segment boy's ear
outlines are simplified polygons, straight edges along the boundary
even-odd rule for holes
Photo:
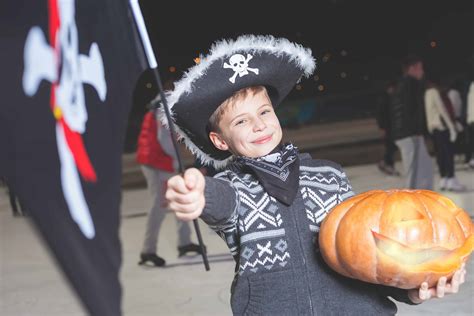
[[[214,132],[210,132],[209,135],[209,137],[211,141],[217,149],[225,151],[227,151],[229,148],[226,142],[225,141],[218,133]]]

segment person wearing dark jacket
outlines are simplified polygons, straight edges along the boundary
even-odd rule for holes
[[[402,163],[406,180],[406,188],[413,189],[433,189],[434,167],[432,159],[427,149],[424,136],[428,134],[426,126],[426,121],[424,107],[424,84],[423,79],[424,75],[423,62],[418,56],[408,56],[403,60],[402,65],[403,76],[398,81],[390,103],[390,122],[392,130],[392,137],[400,151]]]
[[[376,119],[378,127],[383,131],[384,152],[383,159],[379,161],[378,166],[379,170],[388,175],[399,176],[399,172],[395,168],[395,161],[394,157],[397,150],[397,146],[395,144],[393,139],[392,134],[390,123],[390,98],[393,93],[395,89],[395,81],[389,81],[386,85],[384,90],[378,99],[377,106],[377,110]]]
[[[332,161],[315,159],[306,153],[302,153],[290,142],[282,143],[282,129],[274,108],[281,102],[303,75],[310,76],[316,66],[310,50],[284,39],[267,36],[244,35],[234,40],[224,40],[215,44],[209,56],[203,57],[198,65],[188,71],[169,95],[168,103],[178,131],[185,144],[203,163],[212,165],[220,171],[213,177],[206,177],[196,168],[187,169],[183,174],[170,177],[166,194],[170,209],[181,219],[190,221],[199,217],[211,227],[226,243],[235,260],[235,271],[231,289],[231,307],[234,315],[396,315],[396,304],[387,297],[411,304],[420,303],[439,292],[436,288],[427,289],[427,283],[418,289],[406,290],[367,283],[341,276],[325,263],[319,250],[318,234],[321,223],[334,206],[355,195],[342,166]],[[441,282],[440,289],[450,291]],[[456,286],[463,282],[454,281]]]

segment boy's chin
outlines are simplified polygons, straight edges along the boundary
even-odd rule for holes
[[[261,145],[250,152],[243,155],[251,158],[257,158],[265,156],[273,152],[275,148],[276,148],[280,145],[278,144],[264,144],[266,145]]]

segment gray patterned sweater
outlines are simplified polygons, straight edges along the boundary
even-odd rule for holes
[[[317,238],[320,224],[333,207],[345,199],[354,195],[350,183],[339,165],[330,161],[312,159],[309,154],[300,154],[300,170],[299,191],[292,205],[286,206],[267,194],[255,177],[251,174],[225,170],[212,178],[206,177],[205,191],[206,205],[201,218],[225,240],[236,262],[235,275],[231,289],[231,306],[234,315],[395,315],[397,310],[396,306],[387,296],[409,303],[406,290],[374,285],[343,277],[336,273],[325,264],[319,252]]]

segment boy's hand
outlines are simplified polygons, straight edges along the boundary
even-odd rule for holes
[[[205,179],[201,172],[195,168],[185,170],[184,175],[177,175],[170,178],[167,183],[167,190],[165,196],[168,202],[168,206],[176,215],[180,220],[189,221],[197,218],[200,216],[205,205],[204,191],[205,185]]]
[[[408,295],[410,299],[413,303],[421,303],[428,300],[432,298],[442,298],[446,294],[457,293],[461,284],[465,282],[465,276],[466,272],[465,268],[465,264],[463,263],[462,267],[456,271],[448,283],[446,277],[441,277],[438,281],[436,287],[428,288],[428,284],[426,282],[422,283],[419,289],[413,289],[408,291]]]

